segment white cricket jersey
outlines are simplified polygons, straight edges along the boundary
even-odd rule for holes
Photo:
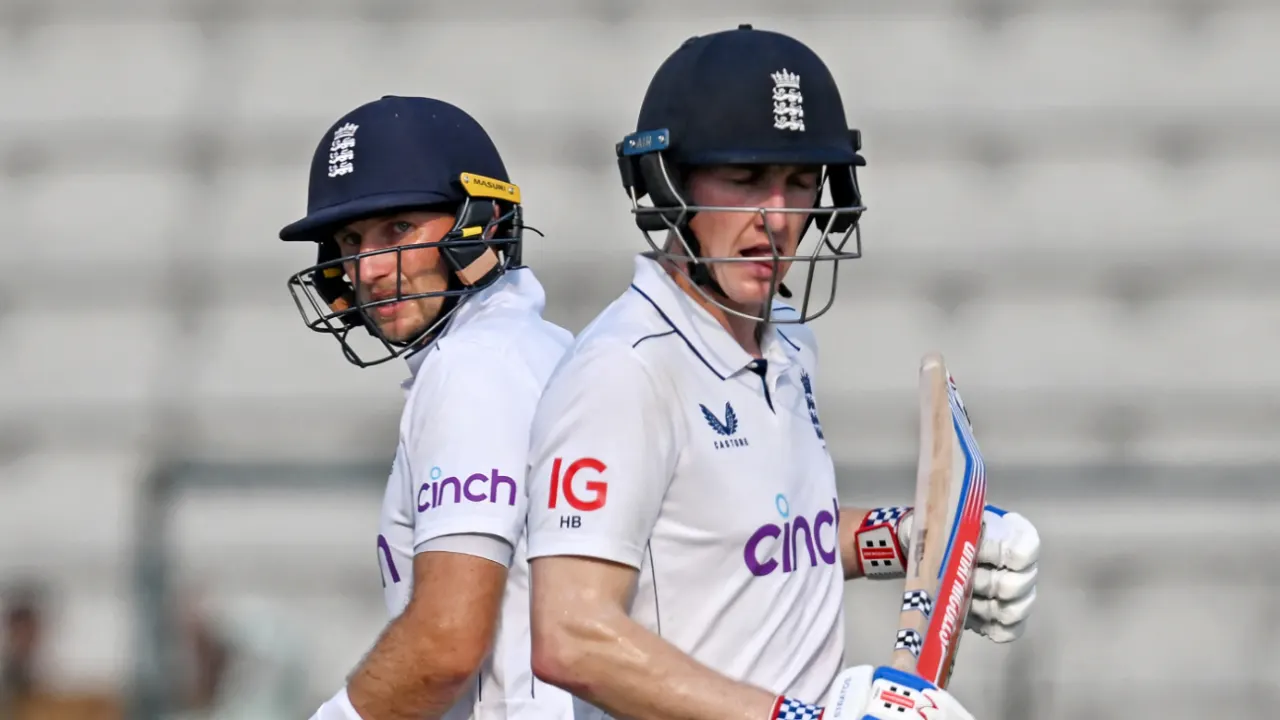
[[[405,382],[406,402],[400,423],[399,440],[385,495],[377,544],[385,599],[391,616],[401,614],[413,591],[413,556],[424,549],[466,552],[510,565],[494,648],[460,700],[446,715],[447,720],[570,718],[572,703],[567,694],[532,677],[529,621],[528,566],[526,557],[527,455],[530,427],[536,404],[547,379],[573,338],[569,332],[541,318],[546,294],[529,268],[509,271],[492,286],[466,299],[431,345],[408,358],[414,376]]]
[[[822,435],[812,391],[816,354],[812,332],[801,325],[770,326],[762,338],[762,361],[753,358],[653,260],[639,256],[632,286],[585,329],[548,384],[535,416],[530,453],[529,557],[578,554],[625,564],[640,570],[631,617],[697,660],[731,678],[810,702],[819,702],[843,664],[842,570],[837,537],[839,509],[833,463]]]

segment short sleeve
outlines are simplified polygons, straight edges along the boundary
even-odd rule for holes
[[[436,537],[423,543],[418,552],[446,552],[469,555],[488,560],[508,568],[511,566],[514,550],[513,546],[505,540],[491,535],[468,533]]]
[[[628,346],[595,348],[568,358],[544,391],[533,425],[530,458],[529,558],[559,555],[588,556],[639,567],[678,457],[673,417],[652,374]]]
[[[423,364],[410,397],[412,407],[405,439],[410,468],[411,498],[414,514],[414,552],[421,552],[426,542],[446,535],[481,534],[496,536],[515,547],[522,531],[526,506],[526,478],[529,431],[539,392],[526,369],[512,355],[471,344],[455,344],[445,347]]]

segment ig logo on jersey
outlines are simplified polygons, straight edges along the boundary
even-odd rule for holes
[[[570,463],[562,472],[563,458],[556,457],[553,462],[548,508],[556,509],[560,503],[560,495],[571,508],[583,512],[590,512],[603,508],[607,500],[608,483],[602,479],[575,480],[580,472],[589,471],[598,478],[608,467],[596,458],[589,457],[579,458]],[[560,516],[560,527],[577,528],[581,526],[581,516],[576,514]]]

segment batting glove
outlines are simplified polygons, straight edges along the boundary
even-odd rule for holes
[[[916,675],[891,668],[866,665],[846,669],[837,676],[822,705],[812,705],[781,697],[775,705],[774,720],[973,720],[973,716],[952,695]]]
[[[988,504],[985,509],[983,539],[978,552],[973,585],[973,597],[965,627],[997,643],[1010,642],[1022,636],[1036,598],[1037,563],[1040,550],[1040,541],[1037,530],[1025,517]],[[900,521],[897,536],[902,545],[903,556],[908,556],[913,513],[906,513]]]

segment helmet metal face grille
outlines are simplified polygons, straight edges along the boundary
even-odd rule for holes
[[[677,269],[705,300],[728,314],[758,321],[785,324],[806,323],[826,313],[833,306],[838,285],[839,262],[862,257],[860,218],[866,208],[861,204],[854,177],[854,196],[858,204],[838,206],[794,207],[776,208],[694,205],[688,203],[669,173],[665,161],[659,155],[659,165],[668,193],[678,204],[658,206],[642,206],[633,188],[630,193],[633,215],[659,217],[667,238],[659,243],[653,236],[653,231],[641,230],[650,249],[649,256],[665,261]],[[696,214],[713,212],[732,213],[758,213],[763,221],[771,252],[767,255],[721,258],[705,257],[689,228],[689,222]],[[728,306],[724,298],[708,290],[703,282],[697,282],[690,269],[699,265],[712,266],[733,263],[755,263],[770,262],[774,269],[773,283],[759,313],[752,313]],[[783,255],[783,243],[766,221],[771,214],[801,214],[811,219],[803,227],[793,255]],[[792,305],[797,312],[784,318],[774,316],[775,300],[779,294],[799,297]],[[802,276],[797,292],[784,289],[784,279],[779,271],[782,266],[788,266],[788,277]],[[825,170],[818,191],[819,202],[829,189]]]
[[[333,240],[321,242],[318,262],[290,276],[287,282],[288,289],[305,324],[312,331],[330,335],[337,339],[347,360],[361,368],[380,364],[425,347],[444,327],[463,299],[490,286],[515,264],[522,231],[518,224],[509,237],[490,238],[492,230],[503,224],[519,223],[520,212],[513,210],[491,220],[482,228],[463,229],[456,227],[440,240],[383,248],[342,256]],[[469,285],[457,280],[457,272],[450,272],[448,286],[441,290],[409,292],[403,287],[405,252],[426,252],[435,248],[444,255],[489,250],[501,253],[502,261],[480,281]],[[373,315],[376,308],[397,303],[417,301],[442,297],[444,301],[438,313],[408,338],[393,340],[383,333]],[[361,300],[363,283],[360,268],[365,259],[389,254],[395,257],[395,292],[386,297]],[[361,327],[365,332],[351,333]]]

